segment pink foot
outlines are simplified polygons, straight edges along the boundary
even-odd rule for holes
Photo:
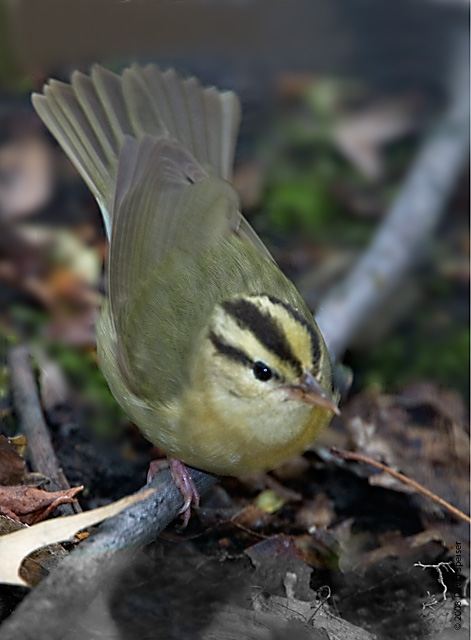
[[[167,459],[158,459],[156,460],[151,460],[149,464],[149,468],[147,474],[147,483],[151,482],[154,477],[155,477],[165,469],[169,467]]]
[[[154,460],[150,462],[147,477],[147,482],[149,482],[165,468],[170,467],[172,478],[175,484],[182,494],[184,499],[184,504],[180,512],[183,520],[183,527],[187,526],[190,516],[192,504],[198,507],[200,497],[190,473],[185,464],[176,459],[170,457],[166,460],[162,459],[158,460]]]
[[[183,527],[187,526],[190,516],[192,504],[198,507],[200,498],[199,494],[189,472],[188,468],[181,462],[173,458],[168,459],[173,480],[175,484],[182,494],[184,499],[184,504],[180,512],[182,515],[183,523]]]

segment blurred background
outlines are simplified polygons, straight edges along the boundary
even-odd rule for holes
[[[132,62],[153,62],[198,77],[202,83],[236,91],[244,107],[234,178],[245,213],[284,271],[296,284],[314,313],[346,281],[396,203],[424,144],[440,129],[446,153],[457,142],[454,131],[447,146],[442,124],[444,113],[469,110],[469,4],[460,0],[396,0],[393,4],[376,0],[210,1],[203,3],[126,1],[0,0],[0,391],[1,431],[10,436],[18,432],[6,359],[10,346],[25,341],[34,360],[40,398],[60,461],[71,484],[86,484],[80,503],[90,509],[138,489],[145,481],[148,461],[157,454],[129,422],[112,397],[96,363],[94,324],[104,291],[103,266],[107,248],[99,210],[89,190],[31,108],[30,96],[51,76],[67,81],[73,69],[88,70],[95,61],[117,72]],[[437,209],[410,261],[411,265],[374,312],[366,311],[349,339],[343,360],[354,374],[343,424],[357,425],[352,416],[362,416],[362,429],[372,422],[384,429],[380,455],[393,451],[398,467],[420,479],[419,456],[426,484],[454,502],[465,500],[469,486],[466,446],[458,446],[457,425],[466,442],[469,398],[469,167],[466,158],[444,179],[436,164]],[[307,484],[305,467],[296,468],[304,477],[277,474],[278,481],[300,491],[311,487],[342,499],[330,508],[324,527],[351,516],[361,531],[401,530],[406,536],[420,532],[424,521],[381,488],[372,499],[359,480],[337,478],[315,458]],[[230,481],[225,486],[238,506],[241,495],[255,495],[260,487],[241,488]],[[385,509],[378,522],[362,509],[369,503]],[[410,227],[414,225],[418,194],[410,200]],[[444,458],[429,459],[428,437]],[[312,501],[303,518],[327,508]],[[267,526],[283,532],[290,518]],[[467,127],[458,133],[469,149]],[[456,532],[452,529],[442,538],[452,544]],[[464,455],[457,465],[453,456],[458,448]],[[352,493],[348,499],[342,492],[347,483]],[[383,543],[369,539],[368,550]]]
[[[51,76],[65,80],[76,67],[85,71],[96,61],[118,71],[133,61],[153,62],[197,76],[203,83],[237,91],[244,109],[233,180],[241,195],[243,210],[285,271],[295,281],[313,311],[337,283],[341,283],[364,252],[401,189],[419,148],[458,91],[467,96],[466,86],[455,87],[467,62],[468,4],[425,0],[380,3],[369,0],[298,1],[289,7],[280,2],[190,4],[62,1],[1,3],[0,102],[0,330],[6,342],[28,339],[45,380],[55,380],[42,391],[56,421],[58,408],[89,428],[116,433],[116,423],[125,422],[96,366],[94,321],[103,291],[103,261],[107,248],[97,205],[81,179],[31,108],[30,95]],[[366,317],[349,343],[345,361],[354,372],[353,391],[373,387],[393,392],[406,383],[424,380],[455,390],[467,401],[469,360],[468,291],[469,284],[468,169],[463,167],[435,234],[426,233],[413,270],[398,282],[395,292],[371,318]],[[9,401],[4,388],[4,420],[8,429]]]
[[[466,65],[468,34],[468,4],[460,1],[402,0],[393,4],[368,0],[297,2],[289,7],[279,2],[230,2],[189,5],[177,3],[78,2],[2,2],[0,66],[0,325],[3,336],[26,336],[47,351],[50,347],[78,379],[84,374],[90,395],[101,393],[98,404],[114,404],[93,365],[94,317],[103,290],[102,266],[106,248],[100,216],[92,196],[32,110],[29,96],[51,76],[66,80],[76,67],[85,71],[97,60],[117,72],[132,61],[153,62],[197,76],[203,83],[236,90],[242,101],[243,114],[234,181],[240,192],[245,214],[267,243],[285,272],[294,279],[313,310],[337,282],[341,281],[363,253],[397,195],[424,138],[432,131],[456,88],[457,67]],[[469,333],[468,328],[469,241],[468,230],[468,172],[466,166],[456,181],[435,235],[426,237],[414,271],[401,281],[394,297],[351,339],[346,358],[355,373],[355,389],[375,384],[388,391],[412,380],[427,379],[454,389],[468,398]]]

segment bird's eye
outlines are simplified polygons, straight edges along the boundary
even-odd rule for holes
[[[262,381],[267,381],[272,378],[273,374],[269,367],[262,362],[258,361],[253,364],[253,370],[254,376],[258,379]]]

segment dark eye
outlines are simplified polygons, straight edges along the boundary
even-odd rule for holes
[[[262,362],[258,361],[253,364],[253,372],[256,378],[262,381],[267,381],[272,378],[273,374],[271,370]]]

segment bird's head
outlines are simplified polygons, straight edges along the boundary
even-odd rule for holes
[[[237,296],[216,306],[207,334],[206,353],[206,364],[213,381],[213,387],[223,395],[231,396],[231,406],[237,406],[237,402],[250,406],[256,420],[269,406],[275,409],[281,405],[316,407],[332,413],[339,413],[334,392],[332,388],[330,361],[324,341],[314,321],[310,321],[300,312],[287,303],[268,295]]]

